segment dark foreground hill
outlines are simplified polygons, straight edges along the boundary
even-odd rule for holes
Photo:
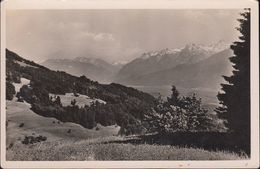
[[[116,124],[121,126],[121,132],[124,134],[142,133],[146,125],[143,121],[144,115],[150,111],[150,108],[154,106],[155,102],[155,98],[150,95],[132,88],[113,83],[108,85],[102,84],[91,80],[84,76],[79,77],[73,76],[65,72],[59,71],[53,71],[45,67],[28,60],[24,59],[15,53],[6,49],[6,98],[10,100],[14,97],[19,97],[20,102],[24,100],[30,103],[34,112],[43,116],[54,117],[62,121],[77,123],[87,128],[93,128],[98,123],[105,125],[103,126]],[[80,107],[72,103],[71,105],[65,107],[60,102],[59,98],[55,98],[55,100],[48,95],[53,94],[65,94],[68,93],[74,93],[77,97],[77,93],[88,96],[91,98],[101,99],[107,103],[103,104],[96,102],[90,106]],[[13,83],[20,83],[21,77],[30,80],[30,84],[22,87],[16,95],[14,88]]]

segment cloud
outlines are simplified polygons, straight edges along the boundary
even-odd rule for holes
[[[95,41],[99,42],[106,41],[111,41],[109,42],[115,41],[115,39],[113,35],[114,34],[106,33],[93,33],[88,31],[84,31],[80,36],[87,38],[90,38],[94,40]]]
[[[41,61],[45,59],[57,57],[64,58],[70,58],[80,56],[86,57],[97,56],[103,59],[113,62],[131,60],[141,55],[143,52],[151,50],[159,50],[167,47],[172,48],[181,47],[190,42],[206,44],[220,40],[233,41],[237,36],[237,32],[235,29],[239,10],[231,10],[226,10],[12,10],[7,12],[7,47],[30,60]]]
[[[99,33],[95,35],[94,38],[96,41],[115,41],[115,40],[112,34],[106,33]]]

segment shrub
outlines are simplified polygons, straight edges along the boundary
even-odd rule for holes
[[[73,93],[75,97],[79,97],[79,94],[75,92]]]
[[[7,81],[6,84],[6,99],[8,100],[12,100],[14,96],[15,92],[15,88],[12,83],[11,83]]]
[[[25,136],[24,141],[23,139],[22,144],[26,144],[25,145],[29,144],[33,144],[39,142],[48,140],[47,139],[47,137],[46,136],[42,136],[40,135],[35,137],[33,136]]]
[[[145,120],[150,126],[150,131],[156,131],[160,133],[171,133],[179,131],[183,132],[183,131],[187,132],[188,131],[192,132],[196,131],[200,131],[209,130],[210,124],[212,124],[212,119],[209,115],[206,109],[202,108],[202,104],[201,99],[197,99],[196,95],[194,94],[190,97],[179,97],[179,93],[174,85],[172,89],[173,92],[170,98],[167,99],[167,101],[158,100],[158,105],[152,109],[150,113],[145,116]]]
[[[74,99],[72,100],[71,101],[71,105],[74,106],[76,105],[76,100]]]
[[[24,123],[22,123],[18,126],[21,127],[25,126],[24,125]]]
[[[21,102],[23,99],[28,102],[31,103],[33,98],[32,99],[33,91],[32,93],[32,88],[26,85],[23,85],[21,88],[19,93],[17,93],[18,99],[19,102],[19,97]]]
[[[22,97],[18,97],[18,100],[16,101],[20,102],[24,102],[24,99]]]

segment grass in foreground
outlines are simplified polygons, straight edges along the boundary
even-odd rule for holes
[[[209,151],[201,149],[195,148],[187,148],[172,146],[153,145],[143,144],[138,145],[117,143],[106,143],[101,140],[94,141],[96,140],[89,141],[88,140],[84,141],[74,142],[70,141],[66,141],[44,142],[32,145],[27,145],[17,144],[7,151],[7,160],[19,160],[23,161],[32,160],[50,161],[69,160],[75,160],[79,161],[90,160],[233,160],[246,159],[248,158],[244,153],[238,154],[232,152],[218,151]],[[119,138],[112,138],[115,139],[121,139]]]

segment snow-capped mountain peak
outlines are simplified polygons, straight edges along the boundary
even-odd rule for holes
[[[77,57],[73,60],[79,61],[77,62],[89,63],[96,64],[99,60],[100,59],[93,58],[81,57]]]
[[[230,46],[230,44],[222,40],[218,41],[217,43],[213,43],[209,45],[208,44],[208,49],[209,47],[212,51],[219,52],[223,50],[228,49]]]
[[[169,55],[173,55],[181,53],[190,54],[190,53],[194,55],[198,54],[202,54],[206,56],[209,56],[213,54],[224,50],[229,48],[229,44],[222,40],[221,40],[216,43],[214,43],[207,45],[200,44],[190,43],[181,48],[171,48],[173,49],[166,48],[161,50],[153,51],[146,52],[142,54],[141,59],[145,60],[147,59],[156,57],[156,58],[158,61],[162,59],[164,56]]]
[[[161,50],[156,51],[152,51],[144,53],[143,54],[141,57],[141,59],[149,59],[151,57],[156,57],[158,61],[159,60],[164,56],[167,55],[171,55],[177,53],[181,51],[181,49],[172,49],[166,48]]]

